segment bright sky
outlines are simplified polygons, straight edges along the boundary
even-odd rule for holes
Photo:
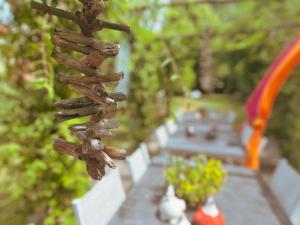
[[[10,21],[11,23],[12,18],[13,18],[11,13],[10,10],[10,5],[4,0],[0,0],[0,23],[5,24],[9,23]]]
[[[165,12],[166,10],[167,9],[163,8],[159,10],[161,11],[160,12],[157,18],[157,20],[155,24],[154,25],[154,31],[159,32],[160,32],[161,29],[163,25]],[[170,0],[160,0],[161,3],[170,3]]]

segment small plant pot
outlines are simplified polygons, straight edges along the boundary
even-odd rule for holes
[[[227,172],[222,165],[222,162],[217,160],[209,159],[204,155],[199,155],[190,159],[186,159],[178,157],[173,157],[170,164],[167,168],[165,174],[167,182],[175,187],[177,197],[185,200],[191,210],[191,206],[197,206],[201,209],[199,206],[204,201],[203,207],[204,209],[209,202],[210,196],[215,195],[222,185],[227,174]]]
[[[194,224],[197,225],[225,225],[225,222],[222,214],[217,208],[213,198],[211,197],[209,197],[204,205],[199,206],[197,211],[194,214]]]

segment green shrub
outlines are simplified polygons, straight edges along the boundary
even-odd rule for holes
[[[222,162],[218,160],[208,160],[205,155],[199,155],[191,159],[186,159],[179,157],[175,157],[171,159],[171,162],[165,172],[165,176],[168,183],[175,186],[176,193],[178,197],[185,199],[190,206],[194,207],[205,202],[206,198],[215,194],[220,188],[224,182],[225,178],[227,174],[226,170],[222,167]]]

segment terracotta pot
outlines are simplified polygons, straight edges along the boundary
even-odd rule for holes
[[[225,222],[221,212],[217,208],[213,197],[209,197],[206,202],[204,206],[199,206],[198,210],[195,212],[194,217],[194,221],[195,225],[225,225]]]

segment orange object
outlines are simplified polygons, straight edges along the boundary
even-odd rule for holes
[[[194,219],[195,225],[225,225],[225,223],[222,215],[220,211],[216,216],[211,216],[206,214],[200,206],[199,208],[195,214],[194,215]]]
[[[289,46],[288,51],[285,48],[283,56],[272,64],[271,69],[267,75],[268,77],[259,97],[258,104],[255,112],[254,119],[251,119],[251,124],[254,129],[251,135],[246,148],[247,155],[246,156],[246,166],[254,170],[258,170],[260,166],[259,153],[258,154],[260,142],[267,125],[267,122],[272,112],[273,105],[280,90],[284,84],[287,79],[289,75],[300,62],[300,38],[299,38]]]

